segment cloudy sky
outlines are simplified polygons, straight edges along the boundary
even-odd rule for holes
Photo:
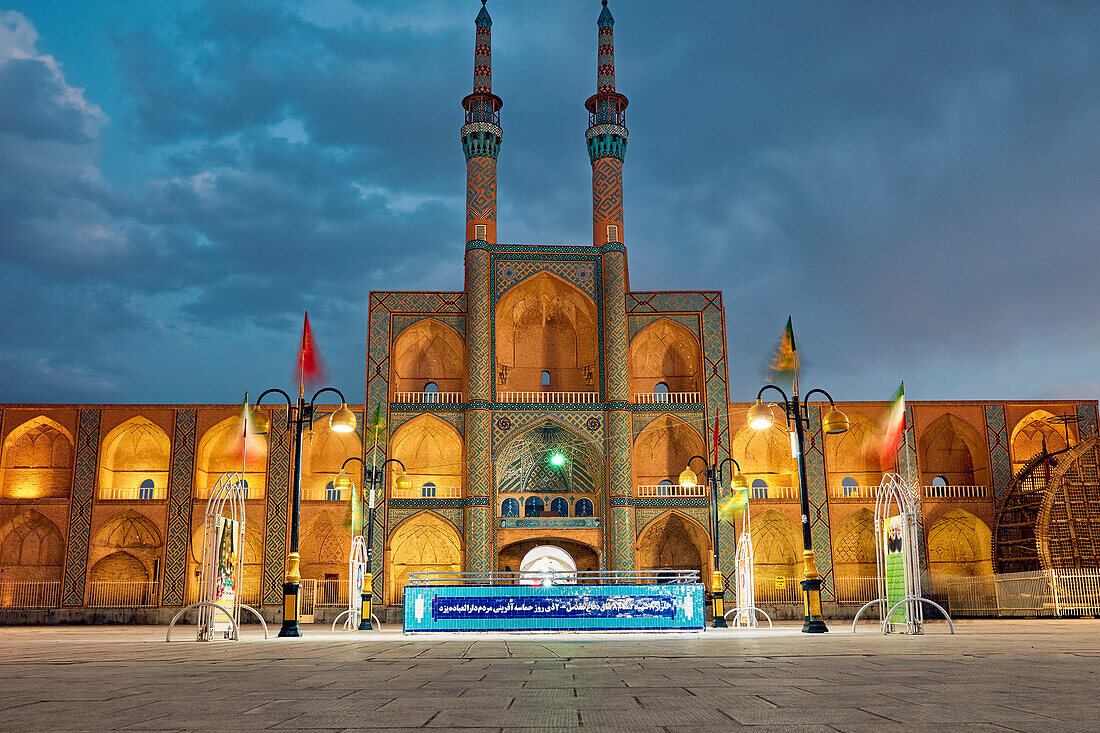
[[[975,0],[968,2],[791,2],[614,0],[619,89],[630,97],[625,229],[633,289],[721,289],[725,294],[734,399],[749,399],[759,385],[759,366],[789,314],[793,314],[807,385],[828,387],[838,399],[886,399],[904,377],[910,399],[1099,397],[1100,3]],[[459,100],[471,90],[474,0],[188,0],[169,2],[0,0],[0,310],[0,401],[233,402],[244,390],[289,385],[303,310],[308,308],[334,384],[362,400],[368,291],[462,288],[464,181]],[[595,89],[596,0],[492,0],[494,89],[505,100],[499,174],[499,242],[587,244],[591,236],[585,100]]]

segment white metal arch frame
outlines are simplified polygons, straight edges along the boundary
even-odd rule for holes
[[[749,502],[746,500],[742,520],[742,532],[738,540],[735,557],[736,587],[736,606],[725,614],[726,619],[733,613],[732,626],[754,629],[758,627],[757,613],[761,614],[768,621],[769,629],[773,627],[771,618],[762,610],[755,606],[754,573],[754,552],[751,537]]]
[[[220,477],[208,501],[204,519],[204,536],[202,570],[200,592],[199,613],[197,628],[197,641],[208,641],[214,639],[216,618],[220,610],[230,617],[230,639],[239,640],[243,561],[238,560],[234,569],[234,597],[230,610],[215,602],[215,588],[217,580],[217,563],[219,548],[214,546],[217,542],[217,521],[221,516],[234,522],[234,545],[243,556],[243,543],[245,535],[245,483],[241,474],[227,473]],[[224,513],[228,505],[228,516]]]

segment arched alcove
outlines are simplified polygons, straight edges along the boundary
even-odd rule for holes
[[[988,485],[989,474],[987,452],[984,441],[976,429],[955,415],[945,414],[933,421],[921,434],[918,443],[920,469],[924,477],[924,485],[931,485],[934,478],[941,477],[947,485],[959,486]]]
[[[300,545],[300,553],[303,577],[321,579],[327,574],[337,574],[345,577],[351,543],[350,528],[346,527],[332,512],[322,511],[309,521],[304,528]]]
[[[494,475],[498,507],[508,496],[517,499],[524,516],[547,516],[555,495],[561,495],[571,506],[581,495],[593,499],[602,486],[602,456],[599,448],[590,440],[571,430],[553,422],[545,422],[513,437],[496,455]]]
[[[881,436],[877,422],[858,412],[849,412],[850,429],[843,434],[825,436],[826,452],[826,468],[828,473],[830,486],[839,486],[842,477],[847,476],[854,478],[860,486],[879,486],[883,474],[880,460]]]
[[[732,455],[736,457],[745,475],[750,481],[763,480],[767,486],[798,486],[797,463],[792,456],[790,438],[781,421],[777,421],[769,429],[759,430],[744,425],[735,435],[732,446]]]
[[[99,471],[99,488],[137,488],[151,480],[151,487],[167,489],[170,465],[171,445],[168,435],[159,427],[144,417],[135,417],[117,426],[104,438]]]
[[[401,461],[412,483],[411,496],[421,497],[424,484],[431,483],[438,487],[462,487],[463,446],[461,436],[453,426],[434,415],[422,414],[402,425],[395,433],[391,442],[391,457]],[[390,470],[387,476],[387,490],[393,494],[398,468],[397,464],[390,464]]]
[[[403,588],[410,572],[453,572],[462,570],[461,539],[451,525],[432,512],[421,512],[406,520],[395,529],[389,540],[387,554],[389,559],[386,596],[391,604],[398,605],[403,602]]]
[[[678,512],[669,511],[645,527],[638,539],[637,548],[637,566],[639,570],[699,570],[701,582],[709,582],[712,558],[710,537],[706,530],[695,521]]]
[[[196,456],[196,488],[212,489],[224,473],[242,473],[242,457],[237,447],[241,422],[239,417],[234,416],[221,421],[205,432],[199,441]],[[247,456],[247,473],[243,476],[249,485],[249,498],[259,497],[265,487],[267,460],[267,436],[258,436],[264,447],[257,456],[249,452]],[[277,408],[271,422],[283,420]]]
[[[769,510],[758,516],[753,516],[751,522],[751,531],[754,560],[754,574],[756,579],[766,584],[772,582],[776,577],[795,578],[801,577],[802,536],[800,527],[792,520],[774,510]]]
[[[4,441],[0,495],[6,498],[63,498],[70,496],[72,485],[73,443],[71,434],[58,423],[44,416],[38,416],[15,428]]]
[[[362,457],[363,446],[357,432],[341,433],[328,429],[326,418],[315,426],[311,440],[307,439],[306,444],[303,449],[303,489],[314,492],[322,492],[326,487],[339,473],[343,462],[350,457]],[[361,473],[359,465],[354,462],[348,466],[348,473],[352,476],[357,490],[361,481]]]
[[[656,485],[666,480],[678,483],[678,478],[693,455],[707,455],[705,444],[699,432],[685,421],[672,415],[663,415],[650,422],[641,432],[635,441],[631,456],[631,470],[635,485]],[[702,464],[696,460],[693,470],[698,472],[702,470]]]
[[[630,394],[653,394],[658,384],[664,384],[668,392],[701,392],[701,351],[698,339],[684,326],[668,319],[662,318],[648,325],[636,334],[630,344]]]
[[[506,392],[539,391],[591,392],[599,390],[598,359],[598,316],[594,301],[570,283],[548,272],[542,272],[511,288],[499,299],[495,311],[495,350],[498,389]],[[544,388],[541,377],[544,371],[550,374],[550,385]]]
[[[262,525],[257,522],[246,521],[243,548],[240,560],[243,564],[242,568],[243,602],[257,606],[261,603],[263,567],[263,534]],[[205,528],[201,522],[192,532],[189,556],[188,597],[190,603],[198,600]]]
[[[930,572],[934,575],[965,577],[991,575],[993,571],[992,562],[992,533],[988,525],[972,514],[962,509],[954,509],[941,516],[928,530],[926,542]]]
[[[60,579],[65,548],[63,538],[56,524],[44,515],[32,509],[24,508],[0,527],[0,563],[3,567],[3,579],[9,581],[56,581]]]
[[[435,319],[429,318],[415,322],[399,333],[394,340],[390,358],[393,375],[392,388],[394,392],[424,392],[429,383],[435,385],[434,392],[463,392],[465,375],[465,346],[458,332],[453,328]]]
[[[1054,453],[1068,448],[1065,431],[1069,428],[1064,423],[1060,424],[1053,414],[1045,410],[1035,410],[1020,420],[1013,429],[1010,442],[1013,473],[1018,472],[1026,463],[1040,454],[1045,444],[1047,452]]]
[[[874,523],[873,513],[866,508],[861,508],[844,520],[833,531],[833,543],[832,548],[835,578],[850,578],[875,577],[877,572]]]

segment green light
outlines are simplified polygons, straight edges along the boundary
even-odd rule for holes
[[[549,460],[550,464],[555,467],[561,467],[565,465],[566,461],[566,457],[563,453],[559,452],[555,452],[551,454]]]

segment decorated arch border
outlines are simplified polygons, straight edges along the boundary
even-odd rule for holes
[[[699,523],[705,531],[708,537],[712,537],[712,518],[708,507],[678,506],[674,508],[662,507],[658,508],[640,507],[635,508],[636,518],[636,529],[637,537],[640,538],[646,527],[662,517],[674,513],[679,513],[689,517]]]
[[[420,514],[433,513],[451,525],[461,539],[463,535],[463,509],[450,507],[433,507],[429,509],[421,506],[413,507],[395,507],[390,509],[390,519],[386,536],[387,542],[402,524],[410,518]]]
[[[403,331],[421,321],[430,319],[438,321],[453,328],[465,343],[466,337],[466,314],[446,313],[410,313],[408,314],[393,314],[391,322],[391,328],[392,336],[395,340]]]
[[[544,422],[553,422],[575,432],[588,439],[597,447],[604,446],[604,412],[591,410],[573,411],[542,410],[538,411],[518,410],[497,410],[491,414],[491,455],[495,458],[499,450],[506,445],[516,436]]]
[[[666,319],[684,326],[696,339],[700,338],[701,325],[699,315],[695,313],[670,313],[666,314],[628,314],[627,318],[629,338],[631,342],[638,333],[659,320]]]
[[[167,528],[163,580],[162,606],[183,606],[186,583],[186,558],[190,536],[193,503],[192,496],[194,473],[196,438],[196,410],[192,408],[176,410],[169,479]]]
[[[689,425],[702,437],[704,444],[708,443],[706,426],[700,424],[700,420],[703,416],[702,410],[666,410],[661,411],[631,412],[632,422],[633,441],[636,443],[641,433],[655,420],[666,415],[678,418]]]
[[[61,606],[66,607],[78,607],[85,603],[85,585],[90,538],[90,523],[92,512],[97,471],[101,410],[93,408],[82,408],[79,413],[75,465],[70,503],[68,535],[61,594]]]

